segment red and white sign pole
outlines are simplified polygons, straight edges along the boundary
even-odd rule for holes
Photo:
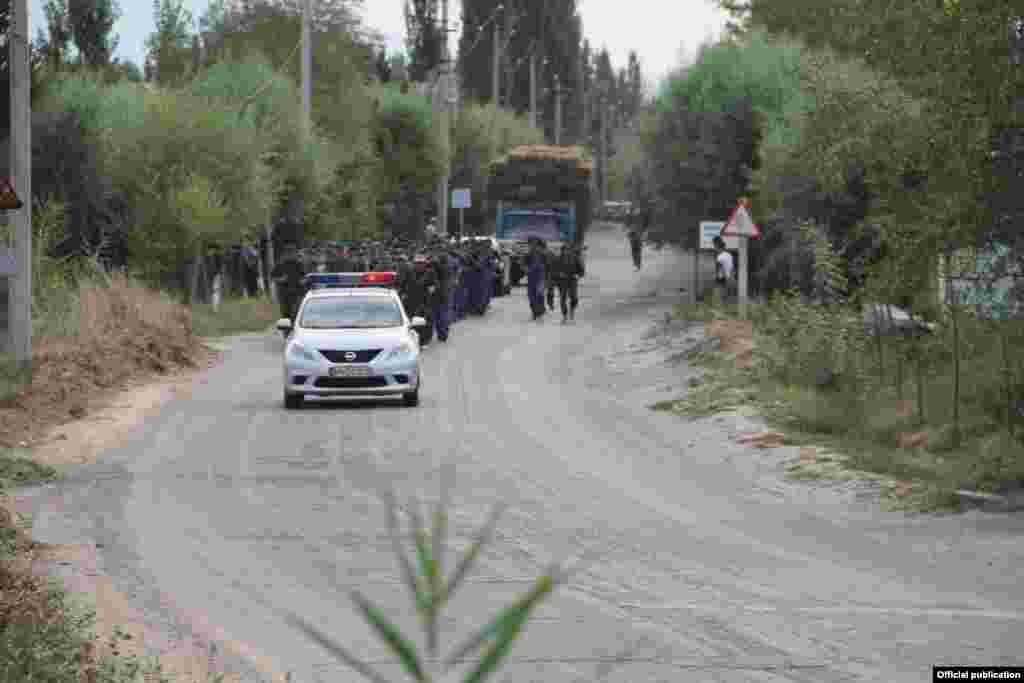
[[[749,260],[748,255],[748,242],[750,238],[760,238],[760,231],[758,227],[753,221],[749,213],[750,201],[746,198],[741,198],[736,208],[721,232],[722,237],[735,236],[739,238],[739,254],[738,295],[741,318],[746,318],[748,301]]]

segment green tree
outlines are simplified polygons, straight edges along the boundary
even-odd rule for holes
[[[917,170],[927,181],[928,192],[937,198],[956,197],[958,235],[945,235],[966,247],[975,242],[1011,242],[1024,254],[1024,244],[1019,243],[1024,217],[1024,206],[1011,207],[999,200],[1013,195],[1017,177],[1012,165],[992,164],[992,133],[1021,126],[1023,120],[1008,107],[1008,96],[1024,92],[1024,70],[1012,66],[1007,54],[1007,20],[1021,9],[1011,0],[979,3],[911,1],[896,6],[881,0],[787,0],[780,2],[753,0],[739,10],[748,24],[799,37],[811,46],[828,46],[894,78],[902,88],[922,102],[927,113],[922,120],[929,132]],[[946,222],[946,213],[922,217],[924,222],[937,218],[940,226]],[[927,202],[921,207],[942,206],[943,202]]]
[[[68,60],[68,48],[71,42],[72,34],[69,19],[67,0],[47,0],[43,7],[46,18],[47,31],[44,35],[41,28],[36,43],[36,49],[44,58],[49,68],[54,72],[59,71]]]
[[[375,75],[378,81],[382,83],[388,83],[392,78],[392,63],[386,51],[382,49],[377,54],[374,65],[375,71]]]
[[[177,83],[189,73],[191,64],[191,42],[193,18],[190,12],[184,7],[183,0],[154,0],[154,22],[157,30],[146,38],[147,53],[146,60],[147,80],[153,80],[159,83]]]
[[[407,50],[409,57],[409,71],[411,80],[418,82],[425,80],[428,74],[441,63],[444,37],[440,24],[441,18],[438,0],[406,0],[404,6],[407,41]]]
[[[318,135],[325,139],[317,149],[316,173],[304,171],[295,178],[318,178],[317,182],[287,182],[278,198],[280,202],[275,221],[279,226],[304,224],[311,234],[329,235],[348,226],[373,226],[377,216],[366,206],[374,204],[373,103],[365,77],[373,65],[372,51],[355,37],[350,9],[353,3],[333,0],[318,4],[313,23],[313,118]],[[227,66],[238,62],[257,61],[276,71],[275,82],[290,80],[292,89],[301,77],[301,4],[274,0],[251,0],[242,3],[211,7],[200,22],[206,32],[209,63]],[[266,74],[254,80],[247,78],[221,84],[242,102],[262,91]],[[297,93],[287,105],[294,112]]]
[[[465,210],[466,226],[484,228],[492,220],[491,209],[483,200],[486,194],[489,165],[508,152],[511,147],[529,144],[541,144],[544,139],[543,131],[530,125],[527,119],[490,104],[472,104],[460,108],[453,130],[452,186],[470,188],[474,199],[472,208]]]
[[[423,228],[426,208],[432,200],[435,182],[442,170],[442,157],[440,141],[434,122],[432,105],[428,99],[412,94],[403,94],[392,88],[380,88],[377,95],[379,104],[374,127],[375,152],[378,160],[376,178],[377,195],[380,202],[380,223],[390,234],[415,235]]]
[[[495,23],[504,31],[505,27],[505,14],[498,7],[503,4],[500,0],[466,0],[462,5],[461,21],[463,26],[458,47],[459,56],[458,65],[462,90],[468,98],[477,101],[490,101],[492,97],[492,57],[494,53]],[[503,36],[501,42],[508,43],[508,36]]]
[[[118,44],[118,38],[112,35],[113,26],[120,17],[121,12],[116,0],[70,0],[66,6],[68,22],[71,38],[77,50],[82,63],[92,68],[102,68],[110,65],[112,56]],[[49,20],[51,14],[47,11]]]

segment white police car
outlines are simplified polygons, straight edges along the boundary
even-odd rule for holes
[[[421,384],[419,336],[413,328],[427,325],[420,317],[409,319],[394,288],[396,273],[314,273],[307,276],[306,283],[310,290],[302,300],[295,322],[284,318],[278,321],[276,328],[287,335],[284,354],[284,406],[289,409],[300,408],[306,397],[401,397],[408,406],[418,405]]]

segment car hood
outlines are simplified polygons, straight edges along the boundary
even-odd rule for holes
[[[385,350],[396,346],[404,341],[410,341],[410,334],[403,328],[383,328],[363,330],[302,330],[296,335],[296,339],[304,346],[314,349],[347,350],[381,349]]]

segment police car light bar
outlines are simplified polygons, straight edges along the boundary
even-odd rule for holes
[[[390,285],[395,283],[397,276],[396,272],[370,272],[363,274],[363,285]]]
[[[305,276],[305,284],[307,288],[313,290],[322,289],[392,286],[397,282],[397,272],[377,272],[357,273],[310,273]]]

